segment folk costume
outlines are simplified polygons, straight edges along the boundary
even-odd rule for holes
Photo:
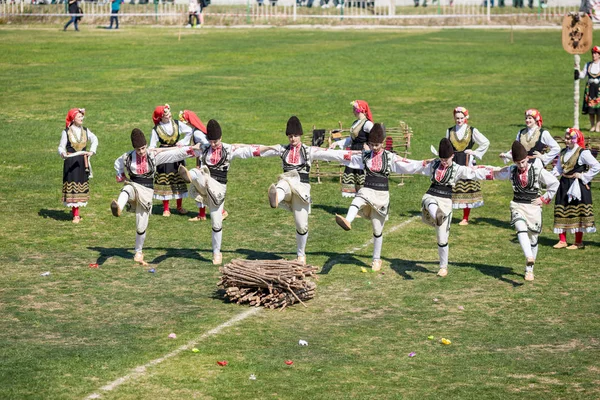
[[[526,121],[529,116],[535,120],[535,124],[522,129],[518,133],[515,140],[520,142],[526,150],[529,158],[529,162],[533,162],[534,158],[540,158],[544,166],[553,161],[560,152],[560,147],[547,130],[542,127],[543,121],[542,117],[538,110],[534,109],[530,109],[525,112]],[[499,155],[504,159],[505,163],[512,159],[511,151]],[[545,149],[548,152],[544,153]]]
[[[149,149],[160,147],[161,148],[180,146],[189,144],[192,136],[192,129],[186,124],[172,119],[171,114],[170,107],[167,103],[166,105],[156,107],[153,114],[153,119],[154,127],[152,131]],[[169,200],[173,199],[177,199],[177,209],[180,214],[186,214],[187,212],[182,206],[182,199],[187,197],[187,186],[179,175],[178,171],[179,165],[185,165],[184,161],[169,163],[158,166],[154,179],[154,198],[163,201],[163,216],[167,217],[171,215],[169,208]]]
[[[570,128],[566,131],[565,140],[568,146],[561,151],[558,161],[552,172],[554,176],[559,178],[560,185],[555,199],[554,218],[554,233],[559,234],[559,241],[553,248],[560,248],[577,249],[584,248],[583,241],[583,232],[592,233],[596,231],[593,211],[592,194],[590,189],[591,181],[600,170],[600,164],[593,156],[590,151],[585,149],[585,142],[583,134],[578,129]],[[575,244],[567,246],[566,232],[575,233]]]
[[[151,152],[138,154],[139,149],[145,149],[146,139],[142,131],[136,128],[131,132],[131,139],[134,149],[124,154],[114,162],[117,182],[125,182],[124,186],[117,200],[112,200],[111,207],[112,214],[117,217],[121,215],[122,210],[126,209],[136,214],[136,224],[135,261],[143,265],[147,265],[144,261],[142,250],[145,239],[149,216],[151,213],[154,190],[154,178],[158,167],[167,163],[177,162],[196,155],[193,147],[177,147],[156,153]]]
[[[460,179],[483,180],[489,180],[493,178],[491,169],[482,167],[478,168],[459,165],[452,160],[454,149],[449,139],[443,138],[440,142],[438,152],[439,158],[430,163],[414,162],[406,167],[409,173],[417,173],[430,176],[431,182],[430,189],[422,196],[422,218],[423,222],[435,228],[437,237],[439,264],[438,276],[444,277],[448,274],[449,234],[452,217],[452,188]]]
[[[201,149],[204,150],[209,147],[209,143],[206,137],[207,128],[193,111],[185,110],[179,112],[179,120],[189,126],[192,130],[192,143],[195,144],[200,143]],[[203,203],[196,203],[199,210],[198,216],[187,219],[191,222],[206,220],[206,209]],[[201,160],[199,156],[196,160],[196,167],[201,167]]]
[[[366,173],[364,186],[358,191],[349,208],[345,218],[336,214],[336,223],[345,230],[350,230],[353,220],[359,215],[372,221],[373,241],[374,245],[372,267],[373,271],[379,271],[382,265],[381,252],[383,239],[382,235],[385,222],[388,218],[390,202],[388,180],[391,172],[404,174],[410,171],[405,167],[418,161],[408,160],[386,150],[381,146],[385,139],[385,127],[381,124],[375,123],[368,136],[368,142],[372,144],[380,144],[371,150],[364,150],[355,152],[349,158],[347,154],[340,154],[338,161],[350,167],[364,169]]]
[[[356,100],[351,103],[354,113],[359,118],[353,122],[350,128],[350,134],[348,138],[335,142],[332,147],[338,147],[344,149],[348,149],[356,151],[363,151],[367,142],[367,137],[373,126],[373,118],[367,102],[362,100]],[[356,193],[363,187],[365,180],[365,172],[363,169],[353,168],[346,166],[342,176],[341,192],[343,197],[355,197]]]
[[[206,138],[211,141],[220,141],[203,150],[200,156],[201,166],[188,171],[183,165],[179,167],[179,171],[184,181],[191,183],[190,194],[197,202],[208,205],[211,217],[212,233],[213,264],[217,265],[222,263],[221,245],[222,241],[222,231],[223,209],[227,186],[227,177],[232,158],[248,158],[260,156],[259,146],[231,145],[220,142],[222,135],[221,128],[217,121],[212,119],[208,122]]]
[[[274,208],[282,208],[293,212],[296,226],[297,260],[305,264],[306,260],[305,248],[308,236],[308,218],[311,202],[309,176],[312,160],[335,161],[340,159],[339,154],[351,154],[347,151],[334,150],[308,146],[300,143],[299,137],[303,134],[302,126],[297,116],[293,116],[288,120],[286,131],[290,144],[286,145],[260,146],[261,157],[271,157],[276,156],[281,158],[284,173],[279,176],[277,183],[270,186],[268,191],[270,206]],[[293,138],[297,136],[297,144],[291,145]]]
[[[471,167],[475,165],[475,157],[481,160],[489,147],[489,140],[477,129],[467,124],[469,117],[469,113],[467,109],[463,107],[456,107],[453,111],[453,115],[458,122],[446,131],[446,136],[450,141],[454,150],[454,163],[459,165]],[[480,182],[475,180],[466,179],[462,179],[457,181],[453,187],[452,196],[452,207],[455,209],[463,209],[463,218],[459,225],[468,225],[468,221],[471,209],[479,207],[484,204]],[[463,118],[457,118],[457,113],[460,117],[462,113]],[[476,150],[472,150],[475,145],[478,146]]]
[[[589,116],[591,126],[590,131],[593,132],[600,132],[600,59],[597,55],[600,55],[600,47],[594,46],[591,51],[592,53],[593,61],[586,63],[582,72],[576,69],[575,70],[575,79],[582,79],[588,77],[584,91],[582,110],[582,114]]]
[[[529,157],[526,148],[518,141],[514,141],[512,147],[512,156],[515,164],[498,170],[494,172],[494,179],[505,180],[510,180],[514,194],[513,199],[510,203],[511,223],[516,229],[519,242],[526,258],[525,279],[529,281],[534,280],[533,270],[538,251],[538,237],[542,229],[542,204],[549,204],[559,188],[559,182],[544,166],[540,159],[535,159],[531,162],[523,162]],[[546,186],[546,192],[540,196],[542,186]]]
[[[89,199],[89,180],[92,176],[91,165],[89,159],[89,153],[96,154],[98,143],[97,137],[87,128],[76,121],[80,113],[82,122],[85,114],[85,109],[74,108],[69,111],[66,117],[66,127],[62,132],[58,148],[58,154],[64,159],[63,168],[63,176],[62,201],[65,206],[71,208],[71,212],[73,217],[73,223],[79,223],[81,219],[79,215],[79,207],[86,206]]]

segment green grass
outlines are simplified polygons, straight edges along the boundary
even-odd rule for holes
[[[76,35],[47,29],[0,28],[1,136],[0,161],[0,352],[0,399],[80,399],[96,391],[108,399],[367,399],[371,398],[408,399],[592,399],[600,397],[600,351],[598,295],[598,235],[585,235],[586,250],[573,252],[553,250],[552,207],[545,209],[535,283],[523,284],[524,258],[508,221],[511,192],[508,182],[484,182],[485,207],[473,211],[470,227],[451,226],[449,277],[438,280],[435,232],[415,218],[395,232],[389,230],[418,214],[427,179],[415,176],[391,191],[391,214],[384,233],[384,274],[361,273],[371,262],[370,223],[358,219],[349,233],[337,228],[332,213],[344,213],[349,204],[333,179],[314,187],[307,260],[321,269],[317,297],[304,307],[262,312],[197,343],[200,353],[186,351],[146,370],[146,374],[104,394],[99,388],[162,356],[246,310],[240,306],[225,303],[215,295],[219,272],[210,260],[210,223],[191,224],[179,214],[165,220],[154,210],[144,252],[157,273],[133,265],[134,215],[114,219],[108,205],[119,191],[111,164],[130,147],[129,132],[135,126],[150,134],[153,107],[168,102],[174,110],[193,109],[205,123],[211,117],[220,121],[226,143],[285,143],[285,121],[295,113],[306,127],[334,128],[339,120],[347,127],[352,121],[350,100],[367,99],[376,120],[391,125],[403,119],[415,130],[411,158],[426,158],[452,121],[452,109],[459,104],[469,108],[472,123],[492,141],[483,163],[499,165],[498,153],[509,149],[527,108],[539,108],[551,133],[558,135],[572,123],[572,58],[560,47],[560,32],[515,31],[512,45],[509,31],[361,31],[215,30],[178,32],[151,28],[128,28],[118,33],[89,29]],[[223,258],[294,258],[294,226],[291,214],[269,208],[265,191],[281,169],[276,159],[233,161],[226,205],[231,215],[224,223]],[[86,124],[100,139],[88,207],[82,209],[83,222],[75,227],[60,202],[62,162],[55,152],[68,108],[86,107]],[[442,336],[453,341],[448,347],[438,343]],[[225,359],[230,366],[219,368],[215,361]],[[309,347],[298,347],[298,339],[308,340]],[[195,206],[189,199],[183,204],[192,211]],[[100,269],[87,267],[98,261]]]

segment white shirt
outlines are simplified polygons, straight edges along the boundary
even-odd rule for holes
[[[476,128],[473,128],[473,132],[472,137],[474,141],[478,146],[476,150],[472,150],[474,155],[481,160],[484,155],[487,151],[489,147],[490,143],[488,139]],[[465,137],[468,124],[463,124],[460,128],[457,124],[455,127],[455,132],[458,139],[461,140]],[[449,129],[446,133],[446,138],[449,138],[450,134]],[[471,160],[471,164],[474,162]]]
[[[580,154],[579,158],[577,162],[578,165],[586,165],[591,166],[587,172],[582,173],[581,181],[585,185],[589,183],[593,178],[596,175],[600,172],[600,163],[593,156],[589,150],[583,150]],[[556,165],[553,169],[552,174],[557,177],[561,176],[563,172],[563,168],[561,164],[561,160],[560,157]],[[564,156],[565,161],[568,161],[575,152],[579,147],[578,145],[575,145],[572,150],[567,148],[566,152]]]
[[[180,140],[175,144],[180,145],[189,145],[193,134],[192,128],[188,125],[179,121],[175,121],[178,125],[179,131],[180,134],[185,135],[183,139]],[[153,127],[152,131],[149,149],[158,147],[159,141],[159,137],[155,129]],[[170,121],[166,123],[159,122],[159,124],[163,129],[169,136],[173,135],[173,129]]]

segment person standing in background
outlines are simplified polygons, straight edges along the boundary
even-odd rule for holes
[[[71,15],[71,19],[66,23],[62,31],[66,31],[69,25],[74,24],[74,27],[75,31],[79,31],[78,26],[78,21],[80,17],[76,16],[79,12],[79,8],[77,2],[77,0],[69,0],[68,7],[69,14]]]
[[[118,14],[120,10],[121,0],[111,0],[111,10],[110,25],[107,29],[113,29],[113,22],[115,22],[115,29],[119,29],[119,27]]]

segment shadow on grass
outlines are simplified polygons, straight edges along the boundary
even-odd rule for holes
[[[194,217],[198,215],[198,211],[191,210],[191,211],[186,209],[186,213],[185,214],[181,214],[177,211],[175,207],[170,207],[171,216],[174,217],[182,217],[189,218]],[[153,215],[162,216],[163,212],[163,208],[162,204],[156,205],[158,204],[154,204],[152,208],[152,211],[151,215]],[[173,201],[173,206],[175,205],[175,201]]]
[[[463,262],[453,262],[450,267],[454,266],[459,267],[473,268],[477,270],[485,275],[489,276],[511,285],[514,287],[518,287],[524,284],[522,281],[517,282],[517,281],[508,278],[505,276],[513,276],[521,278],[524,278],[524,274],[514,272],[513,268],[508,267],[498,266],[483,264]]]
[[[426,261],[403,260],[401,259],[391,259],[383,258],[390,263],[390,268],[396,273],[401,276],[406,280],[411,280],[415,279],[407,272],[420,272],[430,274],[434,274],[436,273],[422,266],[422,264],[429,264],[438,265],[438,262]]]
[[[208,259],[200,255],[200,252],[205,252],[212,254],[212,249],[185,249],[163,248],[150,248],[144,248],[144,251],[152,250],[155,251],[164,251],[165,253],[151,260],[145,260],[150,264],[158,264],[163,261],[170,258],[186,258],[203,262],[212,262],[212,258]],[[101,267],[108,259],[116,257],[132,261],[133,263],[134,251],[124,248],[87,247],[88,249],[100,253],[96,262]]]
[[[48,209],[41,209],[38,211],[38,215],[43,218],[50,218],[59,221],[69,221],[73,219],[72,215],[69,211],[65,211],[65,209],[60,210]]]
[[[320,209],[333,216],[336,214],[344,215],[345,216],[348,210],[348,207],[331,206],[319,204],[313,204],[311,207],[315,209]]]
[[[486,224],[505,229],[514,230],[509,221],[505,220],[501,220],[493,218],[481,217],[477,217],[469,221],[469,225],[480,225]],[[460,222],[460,218],[455,222]],[[453,219],[453,226],[455,221]]]

